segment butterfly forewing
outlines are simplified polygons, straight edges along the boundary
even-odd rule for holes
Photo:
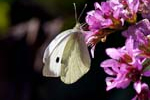
[[[66,31],[61,33],[55,38],[54,39],[49,45],[46,49],[44,53],[43,61],[44,63],[43,71],[43,75],[49,77],[56,77],[60,76],[61,66],[61,61],[64,49],[69,38],[68,34],[69,36],[70,34],[70,30],[68,30]]]
[[[46,49],[44,53],[43,60],[44,64],[45,62],[45,58],[49,58],[47,57],[50,56],[53,52],[55,48],[57,48],[58,45],[62,43],[60,42],[62,42],[66,39],[65,38],[69,37],[67,36],[70,35],[71,29],[69,30],[67,30],[61,33],[53,39]]]

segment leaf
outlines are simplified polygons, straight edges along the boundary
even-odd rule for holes
[[[150,58],[149,58],[145,60],[142,65],[143,65],[143,72],[148,71],[146,70],[150,70]]]

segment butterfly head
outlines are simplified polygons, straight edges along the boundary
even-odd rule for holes
[[[80,27],[81,25],[78,21],[73,29],[80,30]]]

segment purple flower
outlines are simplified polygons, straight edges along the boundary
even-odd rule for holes
[[[111,89],[116,87],[117,88],[125,88],[129,85],[130,81],[126,76],[128,72],[125,68],[127,67],[123,64],[121,64],[117,62],[114,60],[111,61],[111,59],[107,60],[105,61],[107,62],[104,62],[100,65],[103,67],[104,67],[105,72],[109,75],[115,76],[113,77],[107,77],[106,79],[106,83],[107,87],[106,89],[107,91],[111,90]],[[110,65],[108,66],[108,65],[109,62]],[[114,66],[115,64],[118,66]],[[113,66],[112,67],[109,67],[109,66]],[[106,65],[105,63],[106,63],[107,63]]]
[[[132,14],[136,14],[138,10],[139,5],[139,3],[140,5],[139,0],[123,0],[126,1],[130,11]]]
[[[150,19],[150,8],[149,4],[150,6],[150,1],[148,0],[141,0],[141,3],[139,7],[139,11],[142,15],[143,19],[144,18]]]
[[[141,100],[149,100],[150,98],[150,91],[148,85],[145,83],[141,84],[139,81],[139,83],[134,85],[134,87],[137,93],[136,96],[131,100],[138,100],[136,99]]]
[[[137,38],[137,34],[139,34],[135,32],[139,32],[139,31],[145,35],[146,36],[150,34],[150,26],[149,28],[150,24],[150,23],[148,19],[144,19],[134,25],[131,26],[126,30],[122,32],[122,35],[127,38],[131,36],[134,38],[135,41]]]
[[[111,33],[111,31],[103,30],[102,30],[98,32],[84,31],[82,29],[82,33],[84,33],[85,39],[85,41],[88,46],[92,47],[91,50],[92,57],[94,57],[94,51],[96,44],[100,41],[105,41],[107,35]]]
[[[124,37],[125,36],[127,38],[131,36],[134,40],[134,46],[135,48],[139,48],[141,50],[141,54],[140,55],[145,57],[150,58],[150,37],[149,39],[150,33],[150,24],[149,20],[145,19],[139,22],[135,25],[129,27],[128,30],[127,30],[122,33]]]
[[[139,4],[139,0],[109,0],[118,4],[119,2],[121,6],[122,4],[122,11],[121,9],[120,14],[124,20],[128,21],[130,23],[135,23],[136,21],[136,13],[138,12],[138,8],[140,3]]]
[[[129,37],[126,41],[125,46],[124,46],[121,48],[116,49],[114,48],[110,48],[106,49],[106,51],[107,55],[108,55],[113,59],[119,60],[119,62],[126,63],[134,63],[135,61],[135,57],[139,54],[139,50],[136,48],[134,48],[134,42],[132,38],[133,37]]]
[[[96,2],[94,4],[95,10],[90,10],[92,11],[87,12],[87,15],[85,19],[87,24],[88,24],[88,29],[92,32],[87,32],[88,34],[90,33],[92,34],[87,36],[89,37],[91,41],[91,39],[95,41],[95,39],[99,42],[103,37],[104,40],[108,34],[106,33],[111,33],[115,30],[123,29],[122,28],[124,24],[124,21],[133,22],[135,22],[136,13],[139,5],[139,0],[108,0],[110,1],[102,2],[100,4]],[[111,32],[107,32],[105,33],[103,32],[109,29],[113,29],[113,31]],[[93,42],[96,43],[98,43],[97,42]],[[93,36],[91,37],[88,36]],[[90,44],[92,43],[87,43]]]
[[[87,13],[86,19],[86,23],[88,23],[89,27],[90,30],[93,31],[99,30],[105,28],[107,28],[114,23],[112,21],[111,19],[106,17],[105,12],[108,12],[109,10],[109,8],[107,9],[106,10],[104,13],[103,9],[108,7],[102,7],[107,5],[102,4],[104,5],[101,7],[97,2],[93,5],[95,6],[95,10],[93,10]]]
[[[141,49],[141,52],[139,56],[146,58],[150,58],[150,40],[149,35],[147,36],[143,36],[143,34],[140,38],[139,36],[139,43],[138,47],[140,51]]]
[[[128,38],[124,47],[116,49],[114,48],[110,48],[106,49],[107,56],[108,55],[113,59],[109,59],[102,62],[100,66],[103,67],[105,72],[109,75],[114,76],[112,77],[107,77],[106,80],[107,87],[106,89],[107,91],[111,89],[116,87],[117,88],[125,88],[129,85],[131,81],[135,83],[133,84],[138,84],[141,80],[142,76],[146,76],[149,77],[150,75],[150,71],[148,70],[144,71],[143,64],[142,66],[143,60],[142,58],[142,60],[138,57],[136,56],[139,54],[139,50],[138,49],[134,49],[133,44],[134,43],[132,37]]]
[[[85,41],[87,45],[92,47],[90,51],[93,59],[94,57],[94,52],[96,43],[100,41],[99,39],[101,39],[97,36],[99,35],[94,35],[96,34],[90,31],[85,31],[87,32],[83,31],[85,37]]]
[[[98,31],[105,28],[114,28],[118,27],[119,29],[120,25],[123,25],[124,21],[122,17],[121,19],[121,12],[123,9],[123,5],[122,5],[119,3],[118,3],[111,1],[107,1],[105,2],[101,2],[101,6],[100,4],[96,2],[95,4],[94,2],[95,10],[89,11],[87,14],[86,18],[86,22],[89,26],[89,30],[92,31],[96,31],[96,30]]]
[[[100,41],[105,41],[108,34],[113,33],[111,32],[115,32],[112,30],[108,30],[108,28],[113,29],[119,29],[122,27],[119,27],[124,25],[124,20],[125,19],[121,18],[121,11],[123,10],[123,6],[122,4],[118,2],[119,3],[112,1],[105,1],[107,2],[102,2],[100,6],[100,4],[96,2],[97,3],[94,3],[95,8],[96,9],[88,12],[87,11],[86,22],[87,23],[89,27],[88,26],[89,31],[86,31],[85,38],[86,36],[86,43],[91,46],[93,47],[91,51],[93,52],[91,53],[93,53],[95,45]]]
[[[131,100],[150,100],[150,90],[147,84],[143,82],[142,78],[145,77],[150,77],[150,23],[148,19],[150,19],[150,0],[108,0],[105,2],[101,2],[101,4],[100,4],[96,2],[94,4],[95,9],[88,12],[87,13],[86,19],[85,19],[88,27],[88,31],[84,31],[85,39],[86,44],[87,44],[92,47],[91,50],[92,57],[94,57],[94,52],[95,46],[99,41],[103,41],[106,40],[107,35],[114,32],[119,31],[126,28],[125,24],[123,23],[127,22],[128,25],[130,25],[127,30],[123,31],[122,34],[126,39],[125,46],[118,48],[107,48],[106,50],[106,54],[111,58],[102,62],[100,65],[109,76],[105,79],[107,85],[106,90],[108,91],[114,88],[120,88],[124,89],[125,88],[132,82],[134,88],[136,92],[136,96]],[[148,18],[137,22],[137,13],[142,15],[143,18]]]
[[[126,88],[129,84],[131,81],[132,80],[128,78],[130,77],[126,77],[129,75],[129,71],[131,71],[130,67],[135,68],[132,66],[136,64],[135,60],[136,61],[135,57],[137,54],[137,50],[134,50],[133,47],[133,42],[131,38],[129,39],[128,39],[125,46],[121,48],[117,49],[114,48],[110,48],[106,49],[107,56],[108,54],[112,59],[105,60],[105,61],[101,63],[101,67],[103,67],[105,72],[110,75],[117,76],[115,77],[107,77],[106,79],[107,89],[106,89],[107,91],[115,87],[118,88]],[[137,67],[136,65],[135,69]],[[139,69],[141,69],[140,67]]]

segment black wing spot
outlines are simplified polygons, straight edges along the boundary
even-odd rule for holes
[[[56,59],[56,63],[58,63],[60,59],[58,56]]]

